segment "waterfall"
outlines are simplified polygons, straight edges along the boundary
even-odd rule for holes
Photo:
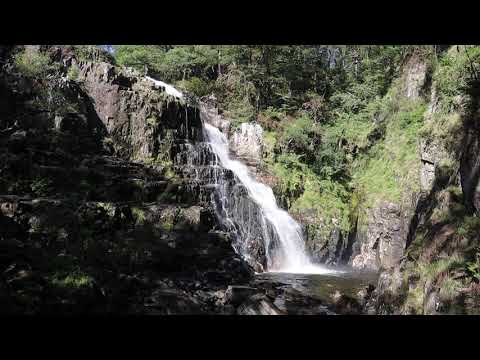
[[[192,149],[185,153],[186,157],[185,162],[198,167],[211,169],[212,171],[203,171],[206,182],[213,182],[215,190],[210,194],[219,221],[228,232],[232,233],[234,240],[232,244],[236,251],[251,264],[257,264],[256,268],[260,271],[296,273],[314,273],[319,274],[336,272],[312,263],[305,250],[305,243],[300,225],[285,211],[278,207],[274,194],[271,188],[255,180],[250,174],[246,165],[241,162],[230,157],[229,143],[226,135],[210,123],[218,124],[210,115],[207,108],[201,103],[200,110],[203,126],[203,133],[206,143],[199,143]],[[182,98],[183,94],[169,84],[146,77],[157,85],[163,87],[166,92],[178,98]],[[205,149],[203,145],[207,145],[214,156],[210,161],[210,156],[204,153]],[[198,169],[195,169],[195,178],[198,179]]]
[[[146,78],[154,83],[156,87],[162,87],[164,88],[166,93],[175,97],[179,99],[183,98],[183,94],[175,88],[172,86],[162,81],[156,80],[150,77],[146,76]]]
[[[320,266],[312,264],[305,250],[305,244],[300,225],[285,211],[278,207],[274,194],[271,188],[255,180],[249,173],[247,166],[230,157],[228,138],[217,128],[204,121],[204,132],[209,144],[219,160],[221,166],[232,171],[248,192],[248,196],[260,207],[263,227],[263,236],[265,244],[267,262],[269,266],[268,270],[274,272],[303,273],[325,273],[330,271]],[[222,197],[223,214],[228,217],[228,194]],[[277,251],[270,251],[272,241],[278,242]],[[273,234],[268,229],[268,223],[273,230]],[[231,219],[225,219],[230,222],[235,222]]]

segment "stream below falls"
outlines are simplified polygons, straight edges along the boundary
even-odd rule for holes
[[[371,286],[375,286],[378,279],[378,272],[370,272],[360,271],[347,267],[331,267],[331,272],[312,274],[306,274],[279,272],[266,272],[256,274],[252,286],[264,289],[272,294],[274,298],[273,305],[285,314],[294,315],[302,315],[306,314],[317,315],[350,314],[364,314],[362,307],[362,294]]]

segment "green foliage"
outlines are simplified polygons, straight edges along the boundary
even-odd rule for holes
[[[458,291],[461,286],[460,282],[456,280],[449,276],[446,276],[441,283],[440,289],[439,292],[439,298],[444,302],[449,302],[453,301],[458,294]]]
[[[453,46],[449,52],[445,56],[441,58],[440,63],[434,75],[434,77],[439,97],[441,109],[444,113],[448,113],[457,110],[459,105],[458,98],[468,93],[469,89],[472,87],[473,83],[478,83],[479,79],[480,55],[480,46]]]
[[[329,180],[319,180],[308,166],[301,162],[299,156],[291,153],[288,153],[279,155],[272,167],[273,172],[279,181],[275,190],[286,198],[287,206],[292,212],[297,214],[301,217],[304,212],[312,213],[312,210],[316,217],[323,219],[323,223],[327,225],[326,231],[329,231],[333,225],[338,226],[344,230],[348,230],[349,226],[348,218],[349,214],[348,199],[348,194],[344,187],[340,184]]]
[[[131,207],[132,213],[136,221],[136,223],[140,225],[145,223],[145,219],[146,219],[144,210],[138,207]]]
[[[418,272],[422,277],[424,279],[428,281],[435,281],[440,275],[448,273],[451,269],[462,267],[463,265],[463,259],[457,255],[453,255],[446,258],[444,258],[431,262],[420,262],[418,265]]]
[[[355,165],[353,177],[355,187],[365,193],[366,204],[371,205],[381,200],[397,202],[401,200],[403,192],[408,188],[418,191],[419,185],[418,172],[420,163],[415,150],[417,145],[417,134],[422,124],[425,105],[421,102],[408,102],[398,111],[391,114],[387,121],[384,141],[377,142],[366,155],[360,157]]]
[[[421,282],[407,292],[405,301],[404,306],[404,310],[405,308],[407,314],[414,314],[419,315],[423,314],[424,292],[423,282]]]
[[[466,269],[468,273],[468,275],[472,277],[477,283],[480,282],[480,262],[478,261],[474,261],[476,262],[467,262],[466,265]]]
[[[67,290],[75,290],[89,288],[93,287],[93,278],[89,275],[79,270],[72,273],[58,272],[52,275],[49,279],[52,285],[59,288]]]
[[[263,135],[264,147],[263,151],[264,153],[263,155],[264,161],[271,165],[274,161],[274,152],[277,142],[277,137],[275,132],[271,131],[265,131]]]
[[[32,77],[42,78],[46,76],[53,68],[50,58],[47,55],[40,52],[32,51],[23,51],[15,55],[14,61],[16,69],[25,76]]]
[[[281,193],[288,194],[300,194],[303,190],[302,186],[304,182],[304,178],[308,171],[308,167],[300,161],[300,156],[290,153],[286,153],[278,156],[274,165],[273,166],[273,170],[275,174],[279,179],[278,189]]]
[[[79,70],[77,66],[74,65],[70,67],[67,73],[67,78],[72,81],[74,81],[78,80],[79,74]]]
[[[115,64],[115,58],[107,51],[98,45],[74,45],[72,46],[78,60],[83,61],[100,61]]]
[[[102,202],[98,202],[97,205],[97,207],[103,210],[108,216],[113,217],[115,211],[115,207],[112,203]]]
[[[154,71],[163,60],[164,56],[164,50],[157,46],[137,45],[120,45],[118,46],[114,46],[115,50],[115,58],[118,64],[136,69],[142,73],[146,65]]]
[[[201,97],[208,95],[212,93],[214,88],[215,83],[210,83],[198,77],[193,76],[187,80],[182,80],[176,83],[177,87],[195,95]]]
[[[313,149],[312,139],[315,133],[315,125],[312,119],[306,115],[304,115],[292,121],[284,122],[282,135],[280,139],[280,146],[287,150],[291,150],[299,154],[306,153],[312,151]]]

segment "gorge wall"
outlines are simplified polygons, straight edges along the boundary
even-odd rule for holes
[[[211,201],[213,169],[201,164],[212,160],[212,155],[203,144],[202,123],[198,109],[155,88],[153,83],[128,70],[123,70],[107,62],[80,57],[67,47],[27,48],[20,46],[2,50],[3,70],[0,79],[1,98],[0,141],[0,201],[1,291],[2,313],[134,313],[157,314],[184,313],[235,313],[235,307],[222,299],[229,284],[246,284],[252,278],[253,270],[232,248],[230,236],[219,230]],[[47,72],[25,75],[13,63],[16,54],[24,54],[28,51],[41,60],[45,58],[53,65]]]

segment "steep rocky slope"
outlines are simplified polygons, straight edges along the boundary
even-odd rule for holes
[[[105,62],[80,60],[67,48],[47,47],[47,55],[59,66],[57,71],[41,77],[24,76],[8,61],[4,67],[0,80],[2,93],[0,146],[1,150],[0,165],[1,280],[2,313],[82,312],[193,313],[236,311],[219,304],[228,285],[247,282],[252,277],[251,269],[232,249],[227,235],[214,230],[215,224],[206,186],[181,175],[179,168],[185,169],[188,158],[181,153],[191,143],[201,139],[201,122],[196,109],[154,88],[151,82]],[[78,71],[74,80],[64,75],[74,66]],[[23,51],[22,46],[11,49],[2,49],[6,59],[9,51]],[[38,48],[27,47],[26,51],[39,52]]]
[[[447,55],[450,62],[438,65],[433,77],[433,84],[426,83],[428,92],[424,95],[428,105],[423,117],[423,128],[419,131],[417,146],[414,150],[419,161],[419,167],[416,179],[418,186],[416,191],[404,191],[405,196],[411,199],[406,209],[397,213],[407,221],[405,226],[396,226],[398,233],[399,252],[392,262],[382,265],[379,283],[367,308],[370,313],[391,314],[479,314],[479,301],[478,280],[476,276],[478,257],[478,222],[476,200],[478,188],[477,165],[478,154],[476,146],[479,134],[477,129],[478,105],[478,83],[474,78],[462,87],[457,83],[453,84],[458,90],[458,95],[452,97],[445,87],[445,75],[452,70],[451,65],[465,60],[465,53],[458,47],[452,47]],[[408,79],[426,79],[427,75],[407,77],[406,96],[420,92],[408,90],[415,88],[408,83]],[[395,241],[395,237],[389,236],[389,230],[377,234],[378,241]],[[463,71],[469,71],[466,64],[461,64]]]

